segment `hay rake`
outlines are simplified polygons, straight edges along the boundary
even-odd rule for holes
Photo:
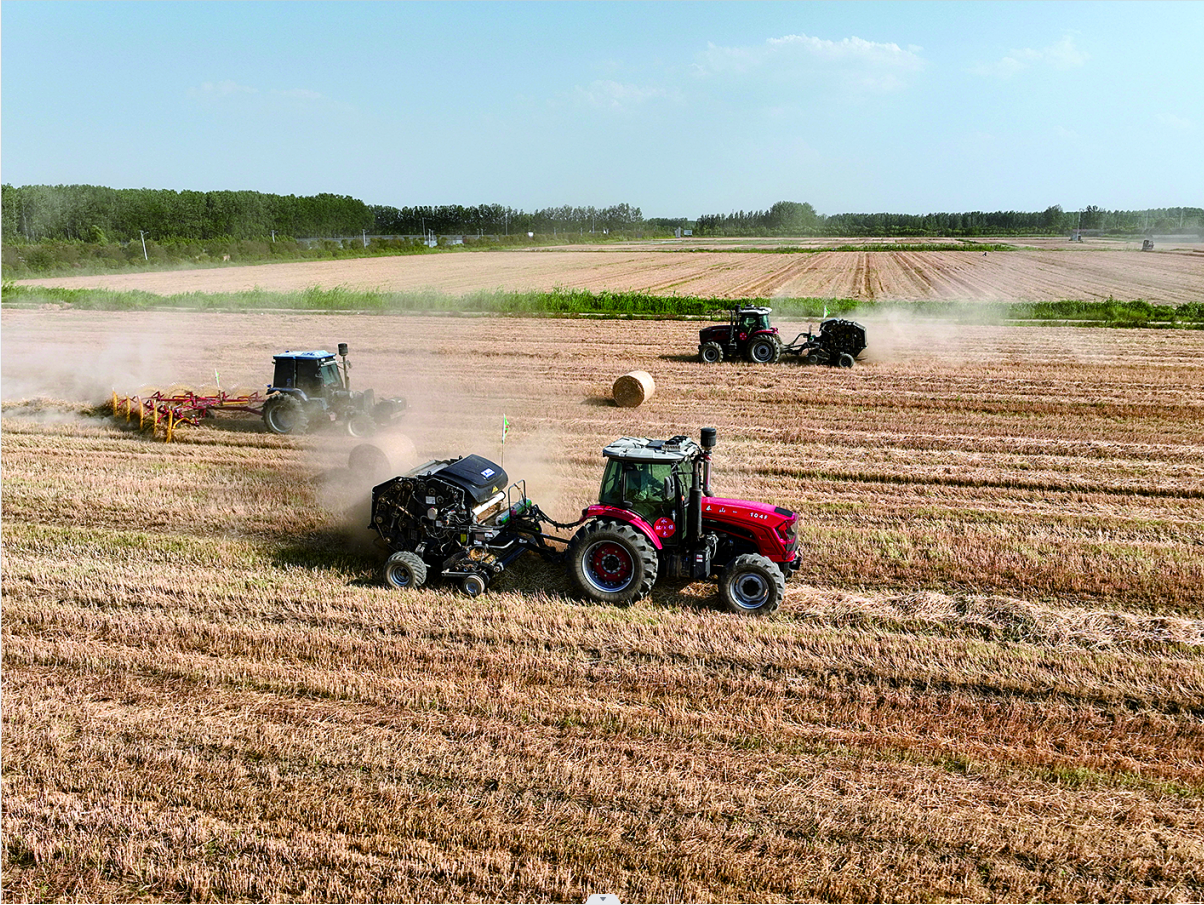
[[[165,442],[172,442],[175,430],[182,424],[196,426],[215,411],[250,414],[261,417],[266,394],[258,391],[237,390],[227,393],[219,388],[198,392],[188,388],[173,388],[166,391],[148,388],[135,395],[121,395],[113,391],[111,403],[114,417],[124,416],[127,424],[131,424],[135,415],[139,418],[139,430],[145,430],[149,427],[154,437],[163,429]]]

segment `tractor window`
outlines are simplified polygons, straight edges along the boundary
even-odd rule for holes
[[[623,503],[622,492],[622,462],[609,458],[603,476],[599,497],[599,502],[605,505],[622,507]]]
[[[765,315],[755,314],[747,314],[742,317],[741,324],[741,329],[749,332],[753,332],[767,328],[767,318]]]
[[[334,361],[323,362],[319,370],[319,379],[322,386],[327,387],[341,388],[343,384],[338,365]]]
[[[632,510],[648,520],[652,520],[662,515],[672,515],[677,507],[673,490],[666,494],[665,481],[673,475],[673,463],[642,463],[611,460],[604,475],[599,500],[604,504]],[[670,487],[676,487],[671,481]]]

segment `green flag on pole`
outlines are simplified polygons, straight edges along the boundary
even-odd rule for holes
[[[503,417],[502,442],[504,443],[508,430],[509,424],[507,417],[504,414]]]

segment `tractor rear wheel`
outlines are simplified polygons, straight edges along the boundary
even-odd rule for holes
[[[411,590],[419,588],[425,583],[427,576],[427,568],[425,562],[416,554],[409,552],[398,552],[391,555],[384,566],[384,578],[386,585],[393,589],[404,590]]]
[[[700,346],[700,357],[703,362],[708,363],[717,363],[722,361],[723,357],[723,349],[717,342],[706,342]]]
[[[639,531],[627,524],[610,520],[595,520],[582,527],[570,542],[569,552],[574,580],[586,597],[599,602],[626,605],[648,594],[654,585],[658,570],[657,554],[651,542]]]
[[[779,567],[769,559],[758,554],[745,554],[736,557],[727,567],[720,583],[721,596],[728,611],[732,613],[754,615],[769,615],[777,611],[781,604],[785,593],[785,579]]]
[[[781,350],[780,343],[775,339],[768,337],[762,337],[752,341],[748,347],[747,353],[749,361],[754,363],[765,364],[777,362],[780,356]]]
[[[281,435],[304,433],[308,427],[308,416],[299,400],[290,395],[275,395],[265,403],[263,410],[263,421],[270,432]]]

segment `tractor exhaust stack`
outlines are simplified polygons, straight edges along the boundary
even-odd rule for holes
[[[338,345],[338,353],[342,360],[343,373],[344,379],[344,388],[350,390],[349,371],[349,364],[347,360],[348,350],[348,344],[341,341]]]

